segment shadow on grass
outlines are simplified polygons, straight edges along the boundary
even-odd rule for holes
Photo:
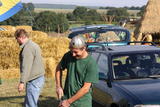
[[[55,97],[51,97],[41,96],[40,97],[38,101],[38,107],[57,107],[59,103],[57,99]],[[0,101],[6,103],[6,101],[10,104],[19,104],[23,106],[24,105],[23,101],[25,100],[17,101],[15,100],[19,99],[23,99],[25,97],[23,96],[10,96],[8,97],[0,97]]]
[[[11,96],[7,97],[0,97],[0,101],[10,100],[15,99],[21,99],[25,97],[23,96]]]
[[[47,96],[43,96],[41,95],[38,101],[38,107],[58,107],[59,101],[54,97]],[[25,97],[23,96],[12,96],[8,97],[0,97],[0,101],[4,101],[4,104],[6,100],[7,102],[8,100],[9,104],[17,104],[23,106],[24,105],[23,101],[25,100],[18,101],[17,99],[22,99]],[[93,102],[92,107],[104,107],[102,106],[97,103],[93,101],[92,104]]]
[[[59,102],[58,101],[55,97],[43,97],[43,99],[39,100],[38,103],[38,107],[58,107]]]
[[[23,101],[21,99],[23,99],[24,98],[24,96],[9,96],[9,97],[0,97],[0,101],[1,103],[0,104],[4,106],[6,106],[8,107],[13,104],[17,105],[17,107],[19,107],[19,106],[23,106]],[[7,105],[8,105],[8,106]]]

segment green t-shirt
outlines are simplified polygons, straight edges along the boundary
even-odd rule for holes
[[[72,56],[71,52],[67,52],[63,57],[60,63],[61,64],[61,68],[63,71],[66,67],[67,71],[67,75],[65,83],[64,92],[64,98],[67,99],[71,97],[76,94],[78,90],[80,90],[83,86],[85,81],[86,82],[93,83],[97,83],[98,81],[98,73],[96,61],[89,55],[86,58],[82,59],[77,59]],[[91,91],[92,91],[90,88],[90,91],[78,100],[71,104],[71,107],[92,107],[92,100]]]

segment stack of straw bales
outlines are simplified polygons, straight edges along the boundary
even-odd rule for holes
[[[12,69],[8,69],[0,70],[0,78],[3,79],[8,79],[19,78],[20,74],[19,71],[20,73],[19,69],[15,68],[10,68]]]
[[[17,68],[18,64],[18,56],[19,52],[18,43],[17,45],[15,39],[11,38],[2,37],[4,38],[0,38],[0,60],[1,58],[0,63],[0,69],[4,69]]]
[[[46,71],[46,77],[54,77],[55,73],[54,75],[54,72],[56,68],[56,64],[57,65],[56,61],[53,57],[52,57],[45,58],[45,62],[44,60],[45,64],[46,69],[45,67]]]
[[[45,33],[40,31],[29,31],[30,39],[31,39],[37,43],[41,47],[42,51],[42,57],[43,55],[46,71],[46,76],[49,77],[54,77],[54,73],[56,66],[65,52],[69,51],[68,50],[69,39],[66,37],[47,37],[49,36]],[[19,56],[20,49],[14,37],[14,31],[1,31],[0,34],[0,59],[1,57],[0,64],[0,73],[1,77],[11,78],[15,77],[19,77],[19,71],[18,73],[19,65]],[[14,73],[13,75],[11,74]]]
[[[24,29],[28,32],[32,31],[32,26],[28,26],[27,25],[23,26],[17,26],[15,27],[16,31],[18,29]]]
[[[1,25],[0,27],[6,29],[8,31],[16,31],[18,29],[24,29],[29,32],[32,31],[32,27],[30,26],[24,25],[26,26],[17,26],[5,25]]]
[[[9,38],[13,38],[14,36],[14,32],[16,31],[0,31],[0,38],[5,37]]]
[[[15,31],[17,29],[13,26],[7,25],[3,26],[1,25],[0,27],[6,29],[8,31]]]

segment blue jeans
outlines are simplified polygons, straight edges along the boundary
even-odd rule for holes
[[[44,84],[44,79],[45,81],[44,76],[41,76],[37,78],[28,82],[27,81],[26,88],[26,93],[24,106],[27,107],[37,107],[37,104],[39,96]]]

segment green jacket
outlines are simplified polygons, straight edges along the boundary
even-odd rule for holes
[[[44,75],[45,73],[44,65],[42,60],[41,51],[40,47],[37,44],[30,40],[27,41],[27,42],[20,46],[22,48],[20,54],[19,53],[20,67],[20,82],[26,83],[27,82],[37,78]]]

